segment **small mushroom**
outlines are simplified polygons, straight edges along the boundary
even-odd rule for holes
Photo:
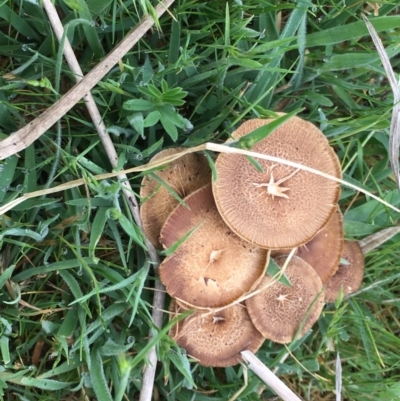
[[[327,224],[317,233],[313,239],[305,244],[299,247],[295,255],[301,258],[314,268],[314,269],[320,277],[323,283],[325,283],[334,275],[338,268],[343,248],[343,226],[342,215],[338,206],[336,210],[332,215]],[[274,251],[272,254],[273,257],[280,255],[288,254],[290,250],[284,250]]]
[[[174,338],[178,345],[185,349],[188,355],[196,359],[202,366],[223,367],[237,365],[241,360],[240,351],[248,350],[254,353],[258,351],[264,341],[264,339],[261,334],[254,326],[250,319],[245,306],[241,304],[235,304],[225,309],[215,313],[203,312],[198,311],[181,321],[171,329],[170,335]],[[175,304],[171,307],[177,314],[183,310],[181,306]]]
[[[330,280],[327,281],[325,291],[325,298],[327,302],[335,302],[339,296],[341,288],[343,288],[343,293],[344,297],[354,292],[358,291],[362,283],[364,272],[364,260],[363,253],[358,241],[351,241],[345,240],[342,255],[342,261],[337,271]]]
[[[160,247],[159,238],[162,227],[168,216],[179,202],[166,187],[149,175],[146,175],[142,181],[140,193],[140,197],[145,200],[141,206],[140,213],[143,225],[144,233],[153,245],[158,248]],[[153,173],[169,185],[171,189],[175,191],[179,197],[183,198],[211,181],[211,171],[208,162],[204,156],[194,153],[189,153],[172,162],[164,169]],[[154,156],[150,161],[155,161],[165,157],[173,155],[185,149],[180,147],[163,150]]]
[[[160,266],[160,277],[170,295],[189,305],[196,307],[214,308],[224,306],[236,300],[254,287],[263,277],[267,260],[267,251],[250,244],[236,236],[226,225],[218,213],[212,194],[211,186],[207,185],[184,199],[187,206],[178,205],[170,215],[162,229],[160,240],[164,248],[168,248],[194,229],[195,230],[178,248],[174,253],[163,261]]]
[[[335,209],[340,191],[338,183],[315,174],[280,164],[257,159],[264,172],[260,172],[244,155],[221,153],[218,157],[216,163],[218,178],[213,184],[213,192],[219,212],[226,223],[238,236],[254,244],[267,249],[293,248],[303,244],[312,239],[327,222]],[[253,151],[289,160],[307,166],[336,177],[341,177],[341,170],[339,160],[323,134],[316,126],[298,117],[294,117],[283,124],[264,139],[253,146]],[[254,119],[243,123],[233,134],[233,138],[237,139],[272,121],[268,119]]]
[[[296,333],[300,328],[299,338],[303,336],[312,326],[318,319],[324,305],[324,297],[322,289],[323,288],[321,280],[313,268],[300,258],[296,256],[293,256],[287,266],[285,272],[292,286],[286,286],[278,281],[274,281],[271,277],[265,276],[256,289],[263,289],[259,293],[246,300],[246,305],[250,316],[255,326],[263,335],[266,338],[279,343],[290,343],[294,338]],[[275,260],[278,265],[282,268],[286,260],[286,256],[279,256]]]

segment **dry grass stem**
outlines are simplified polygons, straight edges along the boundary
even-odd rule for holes
[[[154,19],[150,16],[146,16],[136,27],[131,30],[118,46],[113,49],[105,58],[78,83],[55,103],[37,118],[24,127],[9,136],[0,142],[0,160],[3,160],[17,153],[26,148],[41,136],[45,132],[49,129],[61,118],[93,88],[144,35],[154,24]],[[175,0],[166,0],[157,6],[155,10],[158,17],[162,15]]]
[[[399,158],[400,132],[400,93],[399,84],[396,79],[390,60],[379,36],[373,26],[363,14],[362,16],[382,62],[384,68],[391,88],[393,93],[393,109],[390,129],[389,148],[389,158],[395,177],[398,189],[400,189]]]
[[[293,391],[268,368],[250,351],[245,350],[241,352],[242,357],[248,364],[248,368],[250,369],[280,397],[281,397],[283,401],[302,401]]]
[[[313,173],[334,181],[360,192],[374,199],[380,203],[400,214],[400,209],[397,208],[374,194],[346,181],[324,173],[318,170],[287,160],[268,155],[241,149],[232,148],[228,146],[211,143],[207,143],[191,148],[184,151],[144,165],[116,172],[97,175],[87,179],[92,180],[100,180],[114,178],[119,175],[147,171],[167,164],[189,153],[206,150],[247,155],[253,157],[280,163]],[[82,178],[61,184],[55,187],[38,191],[27,193],[22,196],[11,201],[0,208],[0,216],[17,205],[28,199],[50,194],[80,186],[87,182]]]

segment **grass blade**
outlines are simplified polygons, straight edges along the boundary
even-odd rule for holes
[[[380,57],[392,90],[394,97],[394,105],[392,115],[390,130],[389,153],[390,162],[394,173],[398,188],[400,190],[399,154],[400,136],[400,93],[399,84],[396,79],[391,63],[383,45],[382,42],[373,26],[364,15],[363,18]]]

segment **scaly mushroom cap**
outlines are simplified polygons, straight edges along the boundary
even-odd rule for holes
[[[303,170],[298,170],[285,165],[257,159],[264,172],[259,172],[244,155],[221,153],[218,157],[216,164],[218,175],[217,181],[213,183],[213,192],[219,212],[227,224],[236,234],[250,242],[267,249],[293,248],[306,243],[324,226],[334,211],[340,190],[338,183]],[[312,124],[297,117],[293,117],[264,139],[253,146],[252,151],[270,155],[302,164],[339,178],[341,174],[340,162],[322,132]],[[243,123],[233,134],[233,138],[237,139],[272,121],[271,119],[254,119]]]
[[[340,264],[338,269],[331,279],[326,282],[325,296],[326,302],[335,302],[339,296],[340,290],[343,286],[343,291],[344,297],[354,292],[358,291],[362,283],[364,272],[364,258],[362,250],[358,242],[356,241],[346,241],[344,243],[342,257],[346,263]]]
[[[179,202],[168,190],[165,186],[148,175],[143,178],[140,193],[141,198],[145,200],[140,209],[140,215],[142,220],[144,233],[150,241],[155,247],[160,248],[159,238],[162,227],[169,215]],[[204,156],[194,153],[189,153],[172,162],[163,170],[158,171],[154,173],[169,185],[182,199],[191,193],[210,182],[211,178],[211,171],[208,162]],[[170,156],[185,150],[184,148],[164,149],[153,157],[150,161],[156,161],[168,156]]]
[[[298,338],[302,337],[312,326],[318,319],[323,308],[324,304],[324,296],[322,290],[322,284],[321,280],[313,268],[301,259],[299,257],[293,256],[286,269],[285,273],[291,283],[290,287],[273,280],[270,276],[265,276],[256,289],[263,289],[260,293],[246,300],[246,305],[250,316],[255,326],[263,335],[266,338],[279,343],[288,343],[292,341],[297,331],[301,328]],[[280,256],[274,260],[282,267],[286,259],[286,256]]]
[[[264,274],[267,256],[266,251],[244,241],[235,235],[226,225],[219,214],[212,195],[211,186],[207,185],[184,199],[188,208],[182,205],[178,205],[168,218],[162,229],[160,240],[165,249],[170,247],[194,228],[199,227],[178,248],[174,253],[163,261],[160,266],[160,277],[170,295],[194,307],[207,307],[214,308],[226,305],[236,300],[254,287]]]
[[[261,334],[254,326],[250,318],[244,305],[236,304],[221,311],[211,314],[207,312],[196,312],[174,326],[170,333],[179,346],[185,349],[188,355],[198,360],[198,363],[204,366],[219,367],[224,367],[236,365],[242,360],[239,352],[246,350],[256,353],[263,343],[264,339]],[[183,309],[179,306],[173,306],[176,313],[180,313]]]
[[[342,215],[338,207],[325,226],[317,233],[313,239],[305,244],[299,247],[295,255],[301,258],[314,268],[314,269],[320,277],[323,283],[325,283],[334,275],[338,268],[343,248],[343,226]],[[286,249],[286,250],[273,251],[272,258],[281,255],[288,254],[290,250]]]

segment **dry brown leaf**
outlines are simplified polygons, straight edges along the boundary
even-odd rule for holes
[[[400,232],[400,226],[396,226],[387,228],[366,237],[359,241],[361,247],[364,254],[365,254],[375,249],[382,244],[387,241]]]

